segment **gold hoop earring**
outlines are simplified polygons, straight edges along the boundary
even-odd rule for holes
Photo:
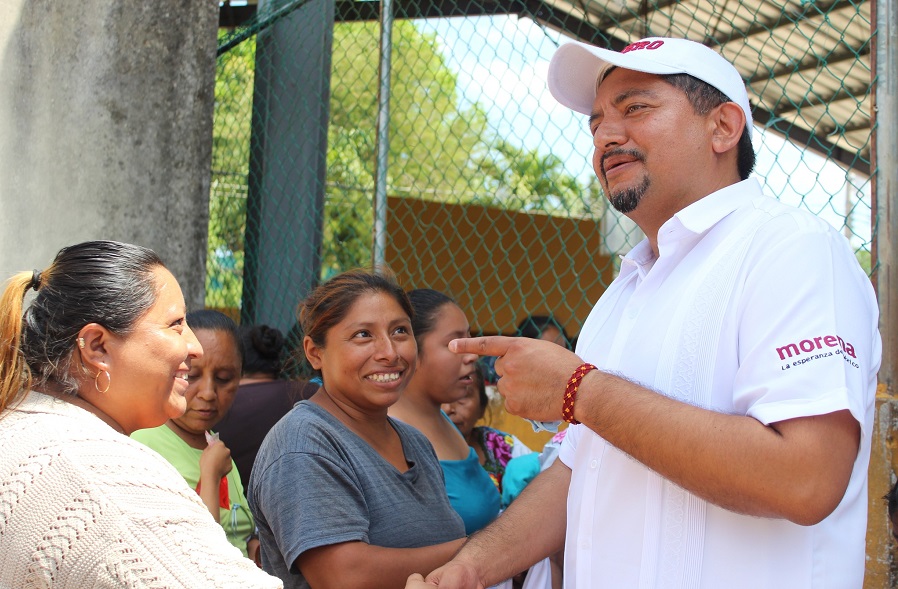
[[[101,394],[107,393],[111,385],[111,374],[106,370],[102,370],[104,371],[99,371],[95,377],[95,387],[97,391]],[[99,378],[101,374],[105,374],[107,379],[107,385],[102,391],[99,386]]]

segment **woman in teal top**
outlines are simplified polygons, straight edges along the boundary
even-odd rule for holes
[[[465,523],[466,534],[470,534],[482,528],[496,517],[500,508],[500,496],[489,475],[480,464],[478,457],[455,426],[441,410],[441,404],[453,402],[465,396],[474,383],[476,354],[458,355],[448,350],[448,343],[453,339],[470,336],[470,328],[464,313],[450,297],[430,289],[419,289],[408,292],[414,312],[412,327],[418,346],[418,363],[416,371],[399,401],[389,408],[389,415],[419,429],[432,444],[442,467],[450,503]]]
[[[173,419],[156,428],[136,431],[131,437],[153,449],[171,463],[199,495],[216,521],[223,527],[230,542],[255,561],[259,544],[254,535],[255,527],[244,493],[238,470],[230,456],[230,451],[210,430],[227,412],[233,402],[242,372],[243,355],[236,325],[231,319],[219,312],[203,310],[186,314],[186,319],[203,348],[203,355],[191,363],[186,394],[187,409],[183,416]]]
[[[447,492],[451,506],[462,517],[468,535],[486,526],[497,516],[501,502],[499,494],[489,475],[480,463],[477,455],[473,448],[469,448],[469,455],[464,460],[439,460],[444,474]]]

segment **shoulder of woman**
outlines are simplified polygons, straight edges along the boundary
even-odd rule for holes
[[[412,439],[425,442],[429,445],[430,443],[426,436],[421,431],[396,417],[391,415],[388,418],[400,437],[404,439]]]
[[[135,431],[129,437],[133,440],[163,455],[163,456],[170,452],[180,452],[186,449],[190,449],[190,446],[185,442],[172,430],[166,424],[153,428],[149,428]]]
[[[390,416],[390,419],[400,437],[406,445],[410,445],[413,448],[422,448],[428,454],[432,454],[436,459],[436,454],[432,444],[425,434],[416,428],[404,422]]]
[[[309,401],[301,401],[277,422],[268,433],[257,456],[257,460],[275,460],[279,457],[289,453],[318,454],[326,455],[343,452],[346,446],[346,441],[344,435],[345,427],[325,409]]]

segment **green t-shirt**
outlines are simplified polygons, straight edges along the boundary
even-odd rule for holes
[[[130,437],[154,450],[171,463],[187,482],[190,487],[196,490],[200,476],[199,460],[203,451],[191,447],[166,425],[154,428],[135,431]],[[229,507],[221,507],[219,520],[231,544],[237,547],[246,557],[246,538],[254,532],[255,526],[244,493],[238,470],[232,460],[232,469],[227,476]]]

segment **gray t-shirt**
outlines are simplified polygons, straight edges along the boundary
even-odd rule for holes
[[[312,548],[350,541],[362,541],[372,545],[396,548],[415,548],[447,542],[464,536],[464,523],[448,503],[442,471],[434,451],[426,437],[413,427],[391,419],[390,423],[398,433],[409,468],[402,474],[358,436],[325,410],[314,403],[302,401],[272,428],[259,450],[249,483],[248,500],[259,530],[264,571],[282,578],[285,589],[309,587],[304,578],[292,565],[300,554]]]

